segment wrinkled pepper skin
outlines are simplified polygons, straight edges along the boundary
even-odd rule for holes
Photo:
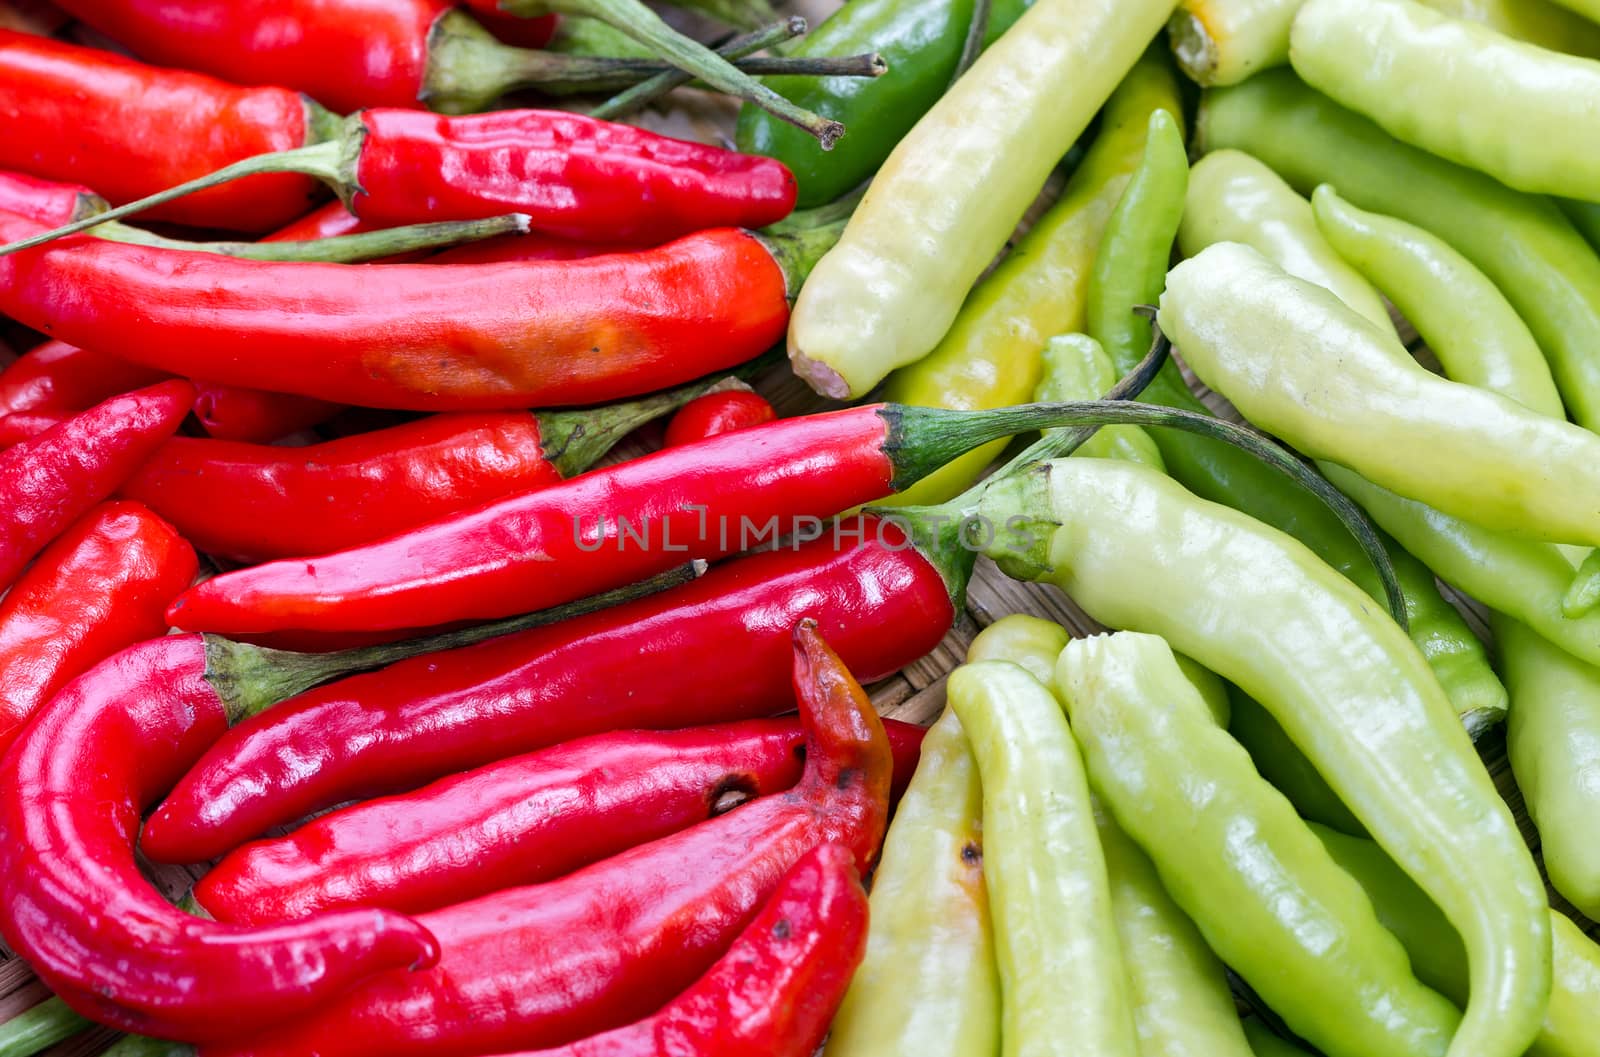
[[[26,564],[72,523],[110,495],[176,430],[192,404],[194,390],[188,383],[174,380],[110,399],[0,453],[0,589],[11,584]]]
[[[136,365],[117,357],[79,348],[59,341],[48,341],[26,352],[0,374],[0,413],[8,414],[20,411],[81,411],[119,394],[153,385],[168,378],[168,373]]]
[[[749,800],[788,789],[801,779],[804,737],[798,721],[779,718],[661,733],[633,731],[602,734],[505,760],[435,782],[415,792],[363,803],[322,816],[287,836],[254,842],[229,854],[192,889],[195,902],[217,920],[253,924],[295,920],[322,910],[366,906],[413,912],[432,910],[511,887],[546,881],[724,813]],[[885,721],[892,748],[921,745],[919,728]]]
[[[94,509],[51,544],[0,603],[0,758],[26,723],[66,682],[125,647],[166,632],[165,605],[192,582],[198,566],[194,550],[170,526],[137,504],[117,501]]]
[[[1293,1029],[1332,1057],[1355,1057],[1375,1053],[1417,1055],[1445,1053],[1460,1016],[1451,1003],[1413,978],[1403,947],[1383,929],[1359,885],[1339,869],[1286,800],[1256,774],[1245,751],[1217,727],[1160,637],[1123,633],[1071,642],[1058,661],[1057,680],[1083,747],[1094,786],[1119,824],[1153,861],[1169,894],[1193,919],[1207,940]]]
[[[72,1008],[98,1021],[141,1033],[199,1042],[283,1022],[283,1017],[310,1010],[376,970],[432,963],[440,950],[428,932],[413,921],[383,911],[357,910],[263,930],[222,925],[189,916],[169,905],[142,875],[133,855],[140,811],[168,788],[228,725],[227,707],[210,681],[205,639],[193,635],[156,638],[128,648],[71,682],[43,709],[4,759],[0,788],[0,934]]]
[[[0,168],[17,169],[45,178],[83,183],[118,206],[254,155],[302,146],[311,134],[306,100],[296,92],[276,87],[245,88],[186,70],[151,67],[108,51],[80,47],[53,39],[0,29],[0,120],[8,131],[0,145]],[[200,193],[153,209],[147,216],[202,227],[265,233],[304,213],[323,193],[304,175],[262,175]],[[245,83],[274,84],[240,77],[236,69],[227,76]]]
[[[409,110],[373,109],[358,116],[365,133],[354,173],[359,190],[349,202],[354,213],[365,220],[388,224],[414,223],[424,202],[430,220],[472,220],[519,212],[530,215],[535,230],[571,239],[649,245],[712,227],[762,227],[782,219],[795,208],[795,177],[781,164],[576,114],[537,110],[510,110],[453,118]]]
[[[1549,925],[1544,887],[1532,857],[1440,685],[1407,635],[1365,595],[1292,539],[1244,515],[1199,499],[1145,468],[1102,460],[1066,458],[991,486],[976,511],[1001,523],[1020,513],[1040,520],[1024,548],[1013,538],[989,550],[1007,572],[1028,579],[1049,579],[1107,626],[1156,633],[1266,706],[1361,822],[1431,895],[1462,932],[1470,955],[1474,994],[1453,1045],[1503,1057],[1522,1053],[1537,1032],[1549,994]]]
[[[410,1054],[478,1054],[567,1043],[648,1015],[706,971],[754,915],[788,868],[819,844],[841,843],[863,872],[872,867],[884,832],[892,760],[886,736],[865,694],[808,620],[793,630],[794,682],[806,731],[806,767],[800,784],[786,794],[758,799],[725,815],[544,884],[511,889],[419,917],[443,948],[438,967],[422,972],[379,976],[300,1020],[258,1038],[205,1047],[204,1057],[288,1055],[399,1057]]]
[[[823,151],[815,138],[748,102],[741,110],[735,137],[741,151],[775,157],[796,173],[802,209],[834,201],[871,177],[919,118],[941,97],[949,86],[971,26],[974,5],[971,0],[869,0],[841,7],[785,54],[796,56],[826,56],[877,52],[888,62],[888,72],[877,78],[827,78],[771,77],[764,83],[805,108],[843,122],[849,131],[831,151]],[[1000,0],[991,7],[986,42],[996,38],[1020,16],[1031,0]]]
[[[160,861],[201,862],[225,852],[271,827],[345,800],[411,788],[450,773],[596,732],[637,728],[670,728],[772,715],[788,708],[788,635],[795,620],[814,614],[847,662],[865,681],[885,677],[934,648],[955,619],[948,588],[937,570],[887,524],[864,518],[849,525],[865,533],[866,545],[835,548],[831,539],[723,563],[693,584],[575,620],[358,677],[305,695],[223,738],[146,823],[142,847]],[[302,765],[308,753],[321,761],[314,769]]]
[[[789,313],[784,274],[763,242],[741,230],[721,229],[692,235],[651,251],[570,261],[448,266],[280,263],[208,258],[199,270],[191,253],[80,238],[0,259],[0,310],[85,348],[113,348],[128,360],[175,374],[365,406],[431,411],[596,404],[665,387],[752,359],[781,337]],[[40,233],[39,224],[0,214],[0,240]]]
[[[929,731],[915,775],[894,816],[873,881],[872,916],[865,957],[835,1018],[824,1057],[957,1057],[998,1052],[1000,994],[983,866],[982,794],[977,767],[957,717],[949,709]]]

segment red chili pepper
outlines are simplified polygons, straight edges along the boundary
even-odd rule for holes
[[[516,495],[365,546],[323,556],[317,562],[282,561],[225,574],[184,593],[168,614],[176,627],[250,633],[288,629],[348,631],[414,627],[427,622],[490,618],[556,604],[641,579],[684,559],[718,557],[748,548],[751,527],[770,525],[769,539],[823,527],[820,519],[905,488],[963,452],[992,440],[1059,423],[1048,404],[989,412],[957,412],[881,404],[785,420],[663,451],[587,474],[549,489]]]
[[[176,429],[193,401],[193,389],[187,382],[171,381],[110,399],[40,434],[0,452],[0,588],[10,585],[28,562],[77,519],[114,492]]]
[[[199,422],[208,435],[219,440],[266,443],[325,422],[342,410],[342,405],[295,395],[197,381],[194,411]]]
[[[170,526],[135,502],[106,503],[89,513],[52,544],[0,603],[0,757],[31,717],[66,682],[127,645],[165,633],[164,607],[194,579],[198,563],[193,550]]]
[[[148,819],[142,840],[145,853],[158,861],[203,863],[270,829],[345,800],[411,789],[448,774],[588,735],[618,729],[664,729],[769,716],[788,707],[789,629],[801,618],[813,614],[854,672],[868,680],[886,677],[933,650],[951,626],[965,574],[952,568],[949,581],[889,523],[860,518],[845,526],[866,543],[840,547],[831,539],[754,555],[717,566],[695,583],[587,617],[364,675],[308,693],[230,732],[215,744]]]
[[[80,346],[117,349],[126,359],[176,374],[366,406],[438,411],[601,404],[674,385],[747,361],[780,340],[787,324],[789,279],[804,273],[785,242],[727,228],[699,233],[647,252],[559,262],[476,265],[279,263],[216,258],[198,264],[193,253],[84,239],[0,260],[0,311]],[[0,239],[40,230],[38,224],[0,213]]]
[[[570,412],[467,412],[429,417],[388,428],[303,447],[285,448],[181,437],[173,438],[150,458],[124,487],[122,494],[145,503],[171,521],[205,553],[245,562],[324,554],[380,539],[422,525],[446,513],[546,487],[590,468],[632,429],[669,412],[711,385],[703,383],[624,404]]]
[[[531,49],[542,48],[549,43],[554,36],[560,16],[552,15],[536,18],[526,18],[495,12],[481,12],[475,12],[475,17],[498,39],[505,43],[518,47]]]
[[[22,173],[0,170],[0,210],[16,213],[47,225],[56,226],[93,216],[110,208],[104,198],[86,187],[44,179]],[[3,63],[6,35],[5,30],[0,30],[0,63]],[[0,79],[0,93],[4,90]],[[0,64],[0,75],[5,68]]]
[[[578,260],[605,254],[631,253],[651,247],[645,245],[600,243],[579,241],[534,232],[526,235],[506,236],[460,245],[435,254],[428,259],[431,264],[473,264],[528,261]]]
[[[262,242],[282,242],[307,241],[383,229],[383,225],[365,220],[354,215],[338,200],[324,204],[278,230],[261,238]],[[22,213],[23,211],[0,205],[9,211]]]
[[[52,39],[0,29],[0,122],[7,132],[0,139],[0,168],[15,169],[52,179],[84,182],[115,204],[133,201],[254,155],[302,146],[314,135],[307,102],[293,90],[269,87],[246,88],[184,70],[154,68],[108,52],[76,46]],[[261,232],[277,227],[303,212],[318,193],[317,185],[301,175],[271,175],[210,190],[151,210],[150,216],[205,227]]]
[[[656,1014],[637,1023],[560,1047],[514,1057],[656,1057],[677,1052],[702,1057],[809,1057],[818,1050],[866,949],[869,905],[848,851],[830,843],[807,854],[785,876],[770,900],[722,958],[694,985]]]
[[[415,974],[385,973],[281,1029],[250,1040],[205,1048],[208,1057],[318,1054],[322,1057],[404,1057],[413,1054],[474,1054],[568,1042],[648,1016],[706,971],[752,918],[792,864],[821,843],[838,843],[848,849],[863,872],[873,863],[886,825],[891,756],[882,726],[860,687],[822,639],[814,622],[804,621],[794,633],[793,679],[807,733],[805,772],[799,784],[785,795],[762,798],[726,814],[546,883],[510,889],[418,917],[442,945],[437,967]]]
[[[8,414],[19,411],[79,411],[121,393],[155,384],[169,377],[166,373],[133,364],[120,358],[78,348],[59,341],[48,341],[27,352],[0,375],[0,413]]]
[[[0,449],[8,448],[23,441],[33,438],[67,420],[71,416],[62,412],[22,411],[0,416]]]
[[[671,448],[771,422],[778,417],[776,411],[766,399],[751,390],[745,389],[709,394],[689,403],[676,414],[669,424],[664,445]]]

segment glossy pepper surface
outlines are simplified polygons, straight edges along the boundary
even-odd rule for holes
[[[801,778],[805,735],[797,721],[779,719],[657,733],[634,731],[602,734],[501,761],[438,781],[418,791],[359,804],[321,817],[287,836],[255,842],[233,851],[203,877],[191,891],[196,904],[218,920],[247,923],[296,920],[319,910],[372,905],[409,912],[435,909],[506,888],[548,880],[725,813],[754,798],[788,790]],[[921,744],[919,728],[886,723],[892,747]]]
[[[200,636],[156,638],[124,650],[73,681],[50,702],[5,757],[6,780],[0,797],[0,881],[5,897],[0,932],[58,994],[81,1013],[128,1030],[198,1041],[266,1026],[293,1012],[309,1009],[378,969],[432,963],[439,949],[426,930],[408,919],[380,911],[360,910],[261,931],[193,919],[169,905],[140,873],[133,854],[139,816],[225,728],[238,707],[225,657]]]
[[[420,916],[443,948],[438,968],[414,974],[384,974],[296,1022],[252,1040],[205,1048],[205,1054],[398,1054],[431,1052],[443,1036],[452,1052],[477,1053],[565,1043],[645,1016],[708,969],[794,862],[820,843],[842,843],[863,871],[873,864],[884,831],[892,760],[883,729],[865,695],[810,621],[794,631],[794,681],[807,731],[806,768],[800,784],[787,794],[759,799],[725,815],[545,884],[516,888]],[[431,1011],[425,1020],[405,1013],[421,1007]]]
[[[209,436],[223,440],[266,443],[326,422],[342,410],[342,405],[295,395],[197,381],[194,411],[198,421]]]
[[[1384,487],[1491,528],[1558,542],[1600,545],[1600,439],[1581,427],[1540,414],[1504,396],[1440,378],[1419,365],[1399,342],[1357,315],[1329,291],[1290,276],[1250,248],[1220,243],[1173,270],[1162,300],[1161,324],[1201,379],[1232,401],[1248,419],[1314,457],[1336,461]],[[1389,394],[1381,404],[1370,399],[1373,392]],[[1341,369],[1330,377],[1330,363]]]
[[[1047,579],[1066,590],[1089,614],[1109,626],[1155,633],[1265,705],[1363,824],[1429,893],[1461,929],[1470,955],[1474,991],[1456,1045],[1509,1055],[1522,1052],[1535,1034],[1549,994],[1549,927],[1539,873],[1450,704],[1417,648],[1389,617],[1374,612],[1369,598],[1290,538],[1243,515],[1200,500],[1142,467],[1102,460],[1067,458],[989,487],[976,511],[999,521],[1021,513],[1040,520],[1026,539],[1000,541],[989,549],[1005,571],[1029,579]],[[1129,591],[1138,582],[1162,587]]]
[[[1382,928],[1358,884],[1340,871],[1287,802],[1255,773],[1245,752],[1216,726],[1159,637],[1123,634],[1071,642],[1058,661],[1057,680],[1085,752],[1093,785],[1119,823],[1153,860],[1169,893],[1189,913],[1208,941],[1297,1032],[1334,1057],[1370,1053],[1443,1054],[1460,1017],[1454,1006],[1413,978],[1402,946]]]
[[[1002,994],[1002,1054],[1090,1052],[1131,1057],[1139,1052],[1121,949],[1111,911],[1111,898],[1082,758],[1059,704],[1049,690],[1020,666],[1004,661],[981,661],[958,668],[949,678],[949,701],[968,733],[983,785],[984,873],[989,892]]]
[[[44,37],[0,29],[0,111],[9,133],[0,145],[0,167],[88,185],[117,205],[134,200],[258,154],[301,146],[315,133],[307,100],[292,90],[274,87],[247,88],[189,71],[151,67],[107,51],[81,47]],[[317,199],[318,188],[302,175],[265,176],[205,192],[158,208],[151,217],[206,227],[262,232],[289,222]]]
[[[835,1019],[824,1057],[951,1057],[998,1050],[1000,994],[983,866],[982,795],[977,768],[958,718],[948,709],[926,736],[917,770],[891,824],[873,883],[872,914],[866,952]]]
[[[789,630],[802,616],[817,615],[829,640],[863,680],[883,678],[934,648],[955,619],[949,586],[894,525],[867,518],[845,524],[859,534],[840,547],[831,538],[721,564],[694,584],[598,614],[346,681],[307,695],[221,739],[147,822],[142,846],[161,861],[198,862],[215,857],[273,826],[345,800],[406,789],[459,770],[601,731],[728,721],[770,715],[788,708]],[[308,751],[320,760],[316,768],[299,766]]]
[[[167,373],[129,363],[115,356],[83,349],[57,341],[48,341],[31,349],[0,373],[0,410],[8,414],[20,411],[81,411],[119,394],[153,385],[168,378]]]
[[[0,170],[0,210],[19,213],[47,224],[64,224],[97,214],[110,206],[105,199],[90,189],[79,184],[65,183],[11,171]],[[0,30],[0,45],[6,40],[5,31]]]
[[[27,721],[68,681],[123,648],[166,632],[165,608],[172,598],[192,582],[198,564],[193,550],[172,528],[136,503],[118,502],[96,507],[52,543],[0,603],[0,757],[20,733]]]
[[[1086,293],[1090,272],[1109,218],[1142,155],[1150,114],[1159,109],[1181,117],[1182,106],[1175,72],[1160,50],[1151,49],[1142,56],[1111,96],[1101,114],[1101,130],[1058,201],[1033,225],[996,269],[971,291],[946,335],[926,358],[892,372],[886,381],[885,398],[908,405],[973,409],[1003,406],[1031,399],[1040,376],[1040,352],[1052,336],[1082,329],[1086,324]],[[942,502],[965,490],[1000,453],[1005,441],[995,441],[958,458],[890,502],[895,505]]]
[[[170,437],[188,411],[194,389],[185,382],[166,382],[106,401],[0,453],[0,581],[0,586],[9,586],[26,564],[65,529],[99,502],[109,497],[163,441]]]
[[[770,422],[777,418],[776,412],[767,400],[751,390],[732,390],[700,397],[689,403],[676,413],[666,429],[665,447],[674,447]]]
[[[822,394],[839,398],[863,394],[896,367],[917,361],[934,349],[955,318],[959,304],[1005,242],[1053,168],[1129,70],[1175,6],[1173,0],[1040,0],[929,110],[884,163],[837,247],[823,259],[800,297],[790,332],[790,356],[797,372]]]
[[[779,338],[788,315],[785,275],[764,243],[745,232],[719,228],[642,253],[557,262],[443,266],[305,264],[209,259],[197,270],[192,253],[84,240],[0,260],[0,308],[80,346],[110,348],[134,362],[186,376],[367,406],[436,411],[592,404],[650,391],[753,358]],[[0,216],[0,237],[39,226],[17,218]],[[96,290],[92,299],[66,293]]]

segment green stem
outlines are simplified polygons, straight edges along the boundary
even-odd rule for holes
[[[125,218],[194,193],[247,177],[265,174],[297,173],[313,177],[327,184],[345,197],[354,192],[353,157],[364,134],[358,122],[344,124],[344,132],[337,138],[289,150],[259,155],[239,161],[207,175],[99,214],[0,247],[0,257],[94,228],[106,222]]]
[[[648,46],[672,64],[695,75],[719,91],[747,100],[813,135],[826,150],[844,133],[844,125],[800,107],[743,73],[703,45],[675,31],[640,0],[503,0],[502,7],[510,13],[527,16],[555,13],[599,18]]]
[[[972,16],[959,58],[951,79],[952,84],[959,79],[976,61],[983,49],[991,21],[992,7],[992,0],[975,0]]]
[[[698,397],[743,386],[732,374],[702,380],[633,401],[596,408],[543,412],[538,415],[539,432],[543,453],[563,477],[571,477],[586,470],[600,460],[624,437],[634,429],[677,410]]]
[[[326,681],[356,672],[380,668],[409,657],[454,649],[588,614],[688,583],[703,573],[706,563],[696,560],[642,582],[554,608],[478,626],[439,633],[427,637],[324,654],[303,654],[248,645],[206,634],[207,679],[226,706],[230,724],[238,722]]]
[[[793,303],[806,279],[819,261],[840,239],[848,222],[848,216],[815,223],[804,220],[794,221],[794,217],[757,234],[784,273],[788,300]]]
[[[599,57],[622,57],[652,60],[657,58],[654,51],[607,23],[595,18],[573,16],[560,19],[555,34],[546,46],[546,50],[572,55]]]
[[[422,251],[431,250],[507,235],[526,234],[530,229],[530,218],[523,214],[511,214],[481,220],[427,223],[309,240],[276,242],[194,242],[172,239],[112,221],[95,228],[92,233],[99,238],[145,246],[216,254],[246,259],[268,261],[351,263]]]
[[[196,1048],[190,1044],[154,1039],[136,1035],[125,1035],[115,1044],[103,1053],[100,1057],[196,1057]]]
[[[609,120],[634,112],[668,92],[692,81],[692,76],[680,70],[673,70],[653,76],[590,110],[590,116]],[[735,38],[717,48],[717,53],[731,60],[741,59],[753,53],[806,32],[807,24],[803,18],[795,17]]]
[[[60,998],[52,996],[43,1002],[0,1024],[0,1057],[29,1057],[92,1026],[93,1022],[75,1012]]]

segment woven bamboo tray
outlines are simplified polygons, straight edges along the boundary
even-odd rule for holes
[[[874,704],[883,716],[927,726],[939,717],[945,705],[945,681],[950,672],[961,663],[973,638],[986,626],[1012,613],[1026,613],[1062,623],[1076,637],[1105,631],[1057,589],[1007,579],[989,560],[980,558],[964,610],[934,652],[869,688]],[[670,108],[640,116],[639,123],[666,134],[728,145],[735,109],[719,98],[681,90],[672,97]],[[25,963],[0,944],[0,1024],[44,1000],[50,994]],[[1538,840],[1511,774],[1501,732],[1495,730],[1479,744],[1481,754],[1500,791],[1510,805],[1529,845],[1538,853]],[[782,367],[761,379],[756,386],[786,417],[834,407],[820,399]],[[46,1057],[97,1057],[117,1036],[112,1030],[95,1028],[43,1051]],[[177,900],[204,870],[200,868],[146,865],[151,880],[171,899]],[[838,5],[838,0],[794,0],[779,7],[806,16],[814,26]],[[1470,600],[1451,594],[1480,636],[1488,640],[1489,634],[1482,609]],[[1592,936],[1600,936],[1600,925],[1589,922],[1552,890],[1552,905],[1568,914]],[[1190,375],[1190,381],[1210,406],[1228,418],[1238,418],[1221,398],[1205,390]],[[1432,359],[1403,320],[1396,320],[1423,361]],[[615,457],[624,459],[644,452],[645,446],[630,441]],[[1055,184],[1047,189],[1033,215],[1060,189]],[[6,13],[5,0],[0,0],[0,21]]]

